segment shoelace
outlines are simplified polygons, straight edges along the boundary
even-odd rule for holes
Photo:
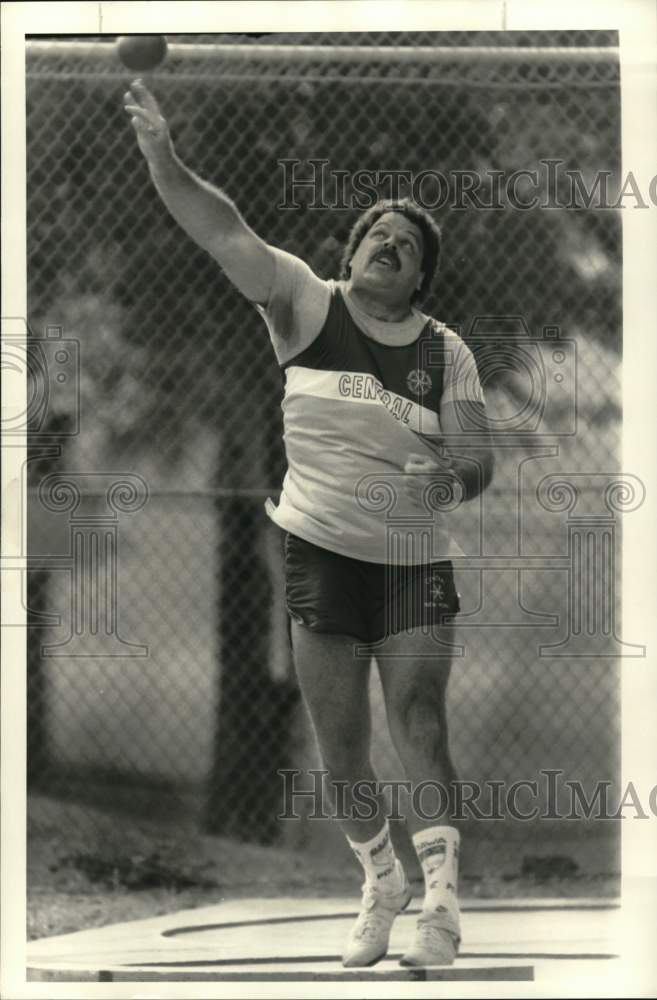
[[[378,893],[375,887],[369,883],[365,883],[362,888],[362,905],[366,910],[370,910],[374,908],[379,898]]]
[[[381,924],[386,922],[381,913],[377,912],[376,905],[379,900],[379,896],[375,887],[366,884],[363,888],[362,908],[354,934],[358,939],[362,939],[372,935],[376,935],[380,928]]]
[[[444,939],[443,935],[448,935],[451,940],[455,943],[454,934],[446,928],[437,926],[430,918],[419,918],[417,924],[417,933],[422,943],[427,945],[432,951],[434,947],[440,946],[444,943]]]

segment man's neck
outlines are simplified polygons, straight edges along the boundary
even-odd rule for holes
[[[366,290],[354,288],[350,281],[345,285],[348,296],[361,311],[378,320],[386,322],[400,322],[410,317],[412,313],[409,303],[391,303],[382,301],[380,297],[372,294]]]

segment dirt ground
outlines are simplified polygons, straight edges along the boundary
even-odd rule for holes
[[[360,874],[355,860],[349,856],[338,864],[331,855],[285,847],[264,847],[219,837],[204,836],[183,827],[153,819],[134,820],[97,809],[58,803],[44,796],[31,796],[28,809],[28,883],[27,936],[31,939],[159,915],[239,897],[297,895],[329,896],[353,894],[355,903],[359,892]],[[545,855],[526,859],[519,869],[467,871],[461,876],[461,898],[560,897],[616,897],[619,891],[619,877],[608,872],[582,871],[568,857]]]

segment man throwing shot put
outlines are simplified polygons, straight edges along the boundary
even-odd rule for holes
[[[377,660],[391,735],[410,783],[426,782],[453,791],[455,775],[448,751],[445,699],[455,615],[460,608],[450,558],[462,554],[448,531],[447,517],[428,499],[447,484],[466,501],[481,492],[491,480],[493,461],[482,393],[473,356],[458,336],[418,310],[415,303],[427,292],[438,264],[441,234],[428,214],[408,201],[378,203],[358,218],[344,250],[340,281],[322,281],[297,257],[268,245],[250,229],[229,197],[188,170],[176,156],[165,121],[153,96],[138,79],[123,99],[153,181],[167,208],[191,238],[214,257],[228,278],[264,317],[286,382],[283,406],[288,467],[278,507],[268,502],[268,515],[286,532],[286,594],[296,670],[332,789],[341,789],[340,823],[364,871],[362,907],[345,946],[344,966],[369,966],[385,957],[393,919],[411,900],[409,884],[391,841],[383,800],[364,817],[353,792],[358,783],[377,781],[370,762],[369,668],[372,656]],[[459,837],[447,794],[430,820],[417,815],[406,817],[425,878],[425,897],[414,935],[401,961],[408,966],[450,964],[461,941],[457,889]],[[403,530],[391,531],[390,507]],[[468,449],[453,447],[469,437]]]

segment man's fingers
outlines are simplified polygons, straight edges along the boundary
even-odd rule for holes
[[[419,473],[434,474],[449,471],[451,464],[450,460],[438,458],[434,459],[422,458],[412,455],[407,461],[404,467],[404,471],[408,473]]]
[[[138,106],[142,107],[138,94],[131,89],[124,93],[123,97],[124,105]]]
[[[153,124],[152,117],[149,112],[146,111],[141,107],[137,105],[132,105],[126,104],[123,109],[128,113],[139,118],[148,124]]]
[[[418,461],[409,459],[404,466],[404,472],[412,475],[425,474],[429,474],[438,470],[436,464],[426,460]]]
[[[131,85],[131,90],[138,100],[139,104],[154,114],[159,116],[160,112],[158,104],[156,100],[140,79],[136,79]]]
[[[127,90],[123,96],[124,106],[136,106],[146,113],[159,116],[159,109],[156,103],[154,108],[147,103],[134,89]]]

